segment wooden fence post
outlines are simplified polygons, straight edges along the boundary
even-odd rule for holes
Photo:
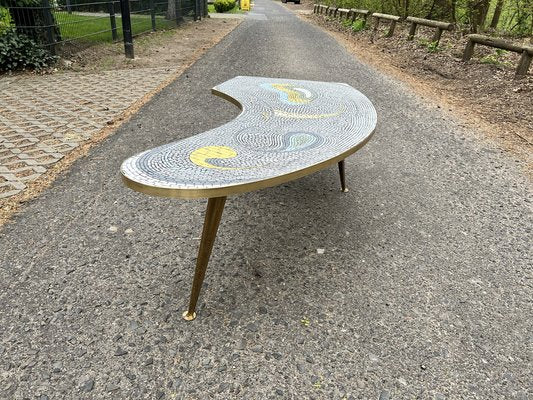
[[[432,42],[436,42],[438,44],[440,41],[442,33],[442,29],[439,27],[437,27],[434,35],[432,39]]]
[[[522,53],[519,63],[516,70],[516,76],[522,76],[526,75],[531,64],[533,56],[533,54],[531,54],[526,50],[525,49]]]
[[[388,33],[384,36],[387,37],[392,37],[396,26],[396,21],[392,20],[394,21],[391,21]]]
[[[464,51],[462,60],[465,62],[469,60],[472,56],[474,51],[474,47],[475,45],[474,41],[469,38],[468,37],[468,41]]]
[[[417,24],[415,22],[411,22],[408,38],[408,40],[413,40],[416,33],[417,28]]]

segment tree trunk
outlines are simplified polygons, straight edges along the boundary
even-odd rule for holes
[[[176,6],[175,8],[176,3],[175,0],[168,0],[168,2],[166,14],[166,19],[171,20],[176,18]]]
[[[433,0],[431,8],[427,16],[427,19],[433,19],[450,21],[454,21],[454,10],[455,0],[449,1],[451,0]]]
[[[489,4],[489,0],[469,0],[467,4],[468,8],[467,13],[468,11],[470,22],[470,29],[474,33],[483,28],[487,13]]]
[[[425,17],[427,19],[433,19],[434,17],[434,12],[436,4],[436,0],[433,0],[431,6],[431,7],[428,13]]]
[[[457,0],[451,0],[451,21],[454,23],[456,23],[457,19],[456,20],[456,16]]]
[[[481,0],[483,1],[479,1],[479,13],[480,17],[479,18],[479,22],[478,26],[482,30],[485,25],[487,15],[490,4],[490,0]]]
[[[504,3],[504,0],[497,0],[497,2],[490,26],[492,29],[496,29],[499,22],[499,21]]]

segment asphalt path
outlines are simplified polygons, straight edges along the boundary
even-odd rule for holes
[[[257,0],[253,15],[158,95],[116,133],[80,160],[39,198],[28,204],[0,234],[0,399],[382,399],[527,399],[532,393],[532,348],[531,185],[516,162],[440,109],[409,92],[406,87],[358,61],[326,33],[298,19],[277,2]],[[206,202],[155,198],[123,188],[118,173],[121,161],[137,152],[215,127],[239,115],[236,107],[210,94],[210,88],[239,74],[346,82],[363,92],[376,106],[379,121],[376,133],[367,146],[346,160],[349,193],[340,193],[336,166],[285,185],[229,198],[200,300],[198,319],[188,323],[180,318],[187,303]]]

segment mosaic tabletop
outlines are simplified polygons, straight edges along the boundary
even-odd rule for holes
[[[213,93],[237,104],[243,110],[237,118],[215,129],[143,152],[128,159],[122,164],[121,171],[126,185],[138,191],[161,196],[191,198],[223,196],[272,186],[298,178],[325,167],[350,155],[366,143],[373,133],[377,120],[376,112],[371,102],[362,94],[347,84],[338,83],[238,76],[213,88]]]

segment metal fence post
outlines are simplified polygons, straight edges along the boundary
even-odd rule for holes
[[[199,12],[199,0],[194,0],[194,21],[196,21],[198,20]]]
[[[70,2],[70,0],[66,0],[66,6],[68,14],[72,14],[71,0]]]
[[[120,0],[121,14],[122,27],[123,33],[123,37],[126,57],[132,59],[134,58],[134,53],[132,32],[131,27],[130,13],[129,0]]]
[[[50,53],[54,55],[56,54],[55,43],[55,26],[54,19],[51,12],[51,8],[49,0],[43,0],[42,2],[43,10],[43,14],[44,20],[46,27],[46,34],[49,47]]]
[[[156,32],[156,20],[155,9],[154,0],[150,0],[149,2],[151,19],[152,31]]]
[[[182,21],[183,20],[181,6],[181,0],[175,0],[175,10],[176,24],[179,25]]]
[[[112,36],[112,40],[114,41],[118,40],[118,35],[117,31],[115,14],[114,5],[114,0],[110,0],[108,4],[109,11],[110,17],[110,21]]]
[[[208,16],[208,1],[206,0],[201,0],[203,3],[203,14],[204,18],[207,18]]]

